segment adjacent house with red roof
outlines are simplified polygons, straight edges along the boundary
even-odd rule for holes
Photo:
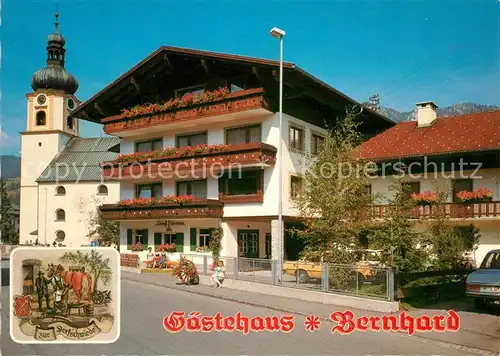
[[[401,178],[413,194],[438,191],[447,193],[446,213],[458,226],[473,224],[480,229],[481,238],[479,247],[474,254],[476,264],[480,264],[487,251],[500,247],[500,110],[452,117],[437,117],[435,104],[431,102],[417,103],[417,120],[398,124],[365,142],[360,148],[360,156],[377,164],[378,176],[372,179],[369,191],[381,194],[376,211],[378,218],[384,218],[385,206],[391,196],[391,183]],[[417,208],[414,216],[422,220],[418,227],[424,229],[427,223],[433,216],[432,206],[428,205]]]

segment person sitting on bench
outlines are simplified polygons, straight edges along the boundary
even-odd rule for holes
[[[157,264],[158,268],[163,269],[161,268],[166,268],[166,262],[168,262],[168,259],[165,251],[163,251],[159,260]]]

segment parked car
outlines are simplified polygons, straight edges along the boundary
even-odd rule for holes
[[[283,271],[285,274],[298,277],[299,283],[308,283],[309,279],[322,279],[322,263],[319,261],[310,261],[312,260],[289,261],[285,261],[283,265]],[[362,250],[358,260],[355,265],[355,269],[357,273],[358,281],[362,284],[369,283],[375,279],[379,271],[376,267],[379,266],[380,256],[380,251],[376,250]]]
[[[484,258],[479,268],[475,271],[469,274],[466,280],[466,295],[474,299],[474,301],[477,307],[482,307],[489,302],[500,303],[500,250],[491,250]]]

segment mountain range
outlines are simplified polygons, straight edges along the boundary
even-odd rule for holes
[[[0,178],[7,180],[7,185],[11,199],[14,205],[19,206],[19,180],[21,169],[21,158],[18,156],[0,156]],[[438,109],[438,117],[448,117],[500,109],[500,108],[496,106],[484,105],[472,103],[461,103]],[[391,108],[381,107],[380,112],[394,121],[399,122],[413,120],[415,117],[416,110],[404,112],[401,112]],[[369,105],[367,102],[365,105]]]
[[[495,106],[470,103],[466,102],[452,105],[447,107],[439,108],[437,110],[438,117],[449,117],[462,115],[488,111],[496,110],[500,109],[500,107]],[[416,119],[416,109],[412,111],[402,112],[396,110],[391,108],[387,108],[382,106],[379,111],[384,115],[388,117],[396,122],[408,121]]]

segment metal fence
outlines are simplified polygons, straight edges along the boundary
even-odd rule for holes
[[[279,260],[225,257],[219,257],[224,263],[226,271],[226,278],[272,285],[277,285],[294,288],[299,288],[371,298],[387,300],[394,300],[394,274],[391,268],[360,264],[333,264],[298,261],[285,261],[282,266]],[[180,254],[185,258],[192,261],[196,266],[200,274],[212,275],[213,260],[211,255]],[[278,273],[281,268],[283,273]]]

